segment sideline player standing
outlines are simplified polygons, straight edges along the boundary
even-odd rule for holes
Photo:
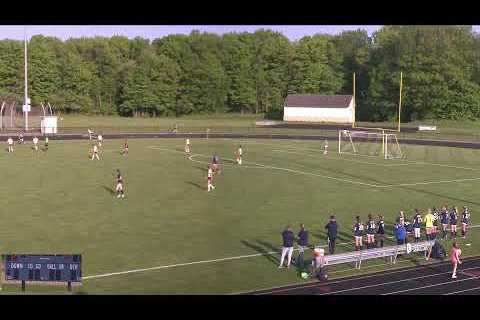
[[[470,214],[467,207],[465,206],[464,205],[464,209],[462,213],[462,238],[465,239],[468,225],[469,225],[470,218]]]
[[[377,233],[378,237],[377,237],[380,241],[380,247],[382,247],[384,246],[385,232],[385,224],[383,215],[379,215],[378,228]]]
[[[185,147],[185,152],[188,154],[192,153],[191,152],[190,143],[190,139],[188,138],[186,138]]]
[[[96,156],[97,160],[99,160],[98,151],[98,147],[95,143],[93,146],[92,155],[91,161],[92,159],[93,161]]]
[[[117,181],[116,188],[117,198],[124,198],[124,185],[123,178],[121,174],[119,169],[117,169]]]
[[[414,241],[416,242],[420,241],[421,235],[421,229],[420,229],[422,221],[422,217],[418,209],[415,209],[415,214],[413,219],[414,235]]]
[[[325,139],[324,144],[324,155],[327,155],[328,153],[328,141],[329,140]]]
[[[358,215],[356,218],[356,222],[354,226],[355,247],[355,250],[358,251],[362,249],[363,243],[362,245],[363,235],[364,225],[361,223],[360,218]]]
[[[442,229],[443,235],[442,236],[443,240],[447,240],[447,230],[449,219],[449,215],[447,210],[447,206],[446,205],[442,207],[441,215],[441,219]]]
[[[215,186],[213,184],[213,171],[211,166],[208,167],[207,180],[207,191],[210,192],[210,190],[215,189]]]
[[[431,240],[436,239],[438,230],[438,222],[440,218],[440,216],[437,208],[435,207],[434,206],[432,211],[431,212],[429,208],[429,213],[432,213],[433,210],[433,219],[432,232],[431,232],[432,234],[429,240]]]
[[[123,148],[123,154],[124,156],[128,155],[128,144],[127,140],[125,140]]]
[[[240,145],[237,151],[237,164],[241,165],[242,163],[242,155],[243,153],[241,145]]]
[[[291,267],[290,266],[293,250],[294,234],[290,226],[287,226],[286,230],[282,231],[282,236],[283,244],[281,257],[280,264],[278,268],[282,268],[285,257],[288,253],[287,264],[287,268]]]
[[[39,139],[35,136],[34,135],[33,142],[35,151],[38,151],[38,145]]]
[[[375,240],[375,236],[376,228],[375,221],[370,213],[368,216],[367,228],[366,232],[367,236],[367,249],[373,248],[374,246]]]
[[[454,206],[450,213],[450,217],[451,235],[452,239],[456,239],[457,231],[457,225],[458,215],[458,211],[456,206]]]
[[[304,223],[300,224],[300,230],[298,234],[298,245],[299,253],[297,259],[298,267],[302,269],[304,268],[304,252],[306,247],[308,247],[308,232],[305,228],[305,227]]]
[[[8,147],[8,152],[13,152],[13,140],[10,136],[7,141]]]

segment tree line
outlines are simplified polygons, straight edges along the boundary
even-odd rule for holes
[[[231,33],[219,35],[194,31],[188,35],[171,35],[151,41],[139,37],[132,39],[120,36],[70,39],[65,41],[39,35],[33,36],[28,43],[29,77],[29,94],[33,105],[48,101],[63,113],[116,114],[124,116],[179,116],[191,114],[237,112],[266,113],[269,117],[281,116],[284,98],[290,93],[325,94],[352,94],[352,74],[356,73],[357,116],[360,120],[377,121],[394,120],[397,116],[399,89],[399,74],[403,70],[404,82],[402,120],[437,119],[476,119],[480,117],[480,37],[468,26],[385,26],[370,36],[363,30],[349,31],[336,35],[319,34],[304,37],[297,41],[290,41],[280,33],[263,29],[250,33]],[[23,101],[23,41],[1,40],[0,45],[0,100]]]

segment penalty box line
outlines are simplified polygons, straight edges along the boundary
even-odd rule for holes
[[[229,257],[197,261],[167,265],[138,269],[102,274],[86,276],[82,278],[84,280],[95,279],[114,276],[135,273],[157,270],[172,268],[178,267],[212,263],[226,261],[237,260],[255,257],[265,256],[277,254],[278,255],[282,253],[278,251],[272,251],[265,253],[260,253],[244,255]],[[338,243],[335,245],[349,245],[354,243],[353,241],[349,242]],[[470,228],[479,228],[480,224],[476,225],[470,226]],[[318,247],[325,248],[329,247],[327,245],[316,246]],[[392,239],[392,236],[388,236],[387,238]],[[294,251],[298,251],[298,249],[294,249]],[[310,250],[310,248],[305,248]]]
[[[375,188],[380,186],[368,183],[357,181],[328,176],[314,173],[310,172],[301,171],[287,168],[271,166],[253,162],[249,161],[248,162],[254,165],[270,169],[278,170],[300,174],[307,175],[315,176],[319,177],[338,181],[352,184],[356,184]],[[177,150],[155,147],[157,146],[149,146],[150,149],[162,150],[171,152],[180,153],[184,153]],[[200,156],[209,157],[208,155],[200,154],[198,153],[191,156]],[[225,160],[235,161],[234,159],[224,158]]]

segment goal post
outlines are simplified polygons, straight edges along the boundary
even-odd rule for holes
[[[393,159],[402,158],[403,156],[396,134],[391,133],[387,133],[383,130],[377,132],[371,131],[361,131],[339,130],[338,135],[338,150],[339,154],[349,154],[376,157],[382,157],[385,159]]]

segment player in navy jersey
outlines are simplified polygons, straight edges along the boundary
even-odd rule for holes
[[[367,242],[367,249],[373,248],[375,245],[375,241],[376,225],[375,221],[370,213],[368,216],[368,221],[366,226]]]
[[[380,247],[382,247],[384,246],[385,232],[385,224],[383,215],[379,215],[379,219],[377,225],[378,225],[377,234],[377,238],[380,242]]]
[[[421,229],[420,229],[422,221],[422,217],[418,209],[415,209],[415,214],[413,218],[414,237],[416,239],[413,241],[417,242],[420,240],[421,234]]]
[[[363,245],[362,244],[363,236],[364,226],[360,220],[360,218],[358,215],[356,218],[356,222],[354,226],[355,247],[355,249],[356,251],[361,250]]]
[[[437,231],[438,226],[438,222],[440,218],[440,214],[437,208],[435,207],[432,208],[432,213],[434,217],[433,224],[433,239],[436,239],[438,230]]]
[[[440,218],[442,226],[442,231],[443,233],[442,238],[445,240],[447,240],[447,229],[449,221],[448,207],[447,206],[443,206],[440,214]]]
[[[470,213],[467,207],[465,206],[463,207],[462,218],[462,238],[465,239],[466,235],[467,228],[469,224],[470,220]]]
[[[117,169],[117,176],[116,180],[117,180],[116,188],[117,198],[124,198],[124,183],[123,178],[121,174],[119,169]]]
[[[406,232],[405,243],[409,242],[408,241],[408,236],[411,236],[414,230],[413,225],[410,220],[408,220],[405,216],[404,225]]]
[[[458,210],[456,206],[454,206],[451,211],[450,214],[450,219],[451,235],[452,239],[456,239],[457,231]]]
[[[212,168],[214,173],[220,173],[220,167],[219,163],[220,161],[218,155],[214,154],[213,158],[212,159]]]

